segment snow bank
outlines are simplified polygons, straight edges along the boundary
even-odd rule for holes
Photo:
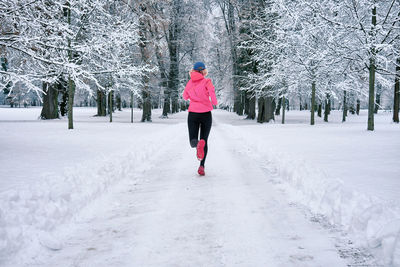
[[[252,138],[249,132],[234,126],[227,126],[225,130],[229,132],[234,132],[239,139],[237,143],[242,145],[236,148],[237,151],[264,163],[275,182],[285,189],[291,201],[303,204],[315,214],[322,214],[333,224],[337,225],[352,236],[358,245],[369,248],[385,266],[400,266],[400,207],[396,204],[386,202],[378,198],[365,195],[350,189],[339,179],[334,179],[322,170],[314,167],[300,155],[292,155],[274,150],[265,142],[260,141],[259,138]]]
[[[167,143],[170,134],[165,134],[163,139],[159,134],[156,142],[148,136],[142,139],[140,145],[134,148],[127,147],[124,153],[100,160],[96,162],[84,162],[66,170],[57,176],[49,176],[35,184],[29,184],[25,188],[11,189],[0,193],[0,265],[12,259],[19,251],[25,258],[28,251],[34,255],[38,248],[44,246],[53,250],[61,249],[62,245],[52,233],[58,225],[65,223],[75,216],[80,210],[102,194],[111,186],[124,179],[133,179],[139,174],[151,168],[158,158],[166,150],[160,144]],[[172,132],[176,126],[170,126]]]

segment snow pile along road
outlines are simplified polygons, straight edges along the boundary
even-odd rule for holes
[[[236,148],[239,152],[264,164],[268,171],[276,177],[275,182],[286,191],[290,201],[300,203],[310,209],[312,213],[323,215],[332,224],[340,226],[342,230],[350,234],[353,240],[361,247],[366,247],[373,252],[375,257],[386,266],[400,266],[400,207],[396,204],[387,202],[376,197],[371,197],[350,189],[344,185],[343,181],[330,177],[322,170],[314,167],[300,155],[292,155],[277,151],[268,146],[268,142],[264,142],[247,131],[235,126],[226,125],[225,132],[234,133],[237,139],[236,143],[241,145]]]
[[[125,151],[96,162],[84,162],[70,168],[58,175],[62,177],[49,176],[37,183],[31,184],[23,188],[11,189],[0,193],[0,264],[14,257],[19,252],[29,251],[33,255],[42,246],[55,250],[61,249],[63,245],[58,242],[56,237],[52,236],[52,232],[59,225],[67,222],[84,207],[120,181],[124,179],[133,179],[137,175],[153,167],[154,164],[167,148],[164,144],[168,144],[168,139],[176,129],[178,124],[169,126],[164,135],[157,134],[157,139],[152,138],[151,134],[140,140],[140,144],[133,147],[127,147]]]

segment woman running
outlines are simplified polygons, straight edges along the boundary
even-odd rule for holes
[[[197,157],[200,161],[200,165],[198,169],[198,175],[205,176],[204,166],[208,148],[208,138],[212,124],[212,119],[211,110],[213,110],[213,105],[217,105],[217,101],[215,93],[215,89],[210,79],[204,77],[208,74],[204,62],[196,62],[193,68],[190,72],[190,76],[191,78],[187,84],[183,93],[183,98],[186,100],[190,100],[188,119],[189,140],[192,148],[197,147]],[[200,128],[200,140],[198,138]]]

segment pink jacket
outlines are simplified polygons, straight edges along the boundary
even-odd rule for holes
[[[187,84],[183,93],[183,98],[186,100],[190,99],[189,112],[204,113],[213,110],[213,105],[218,105],[215,93],[215,89],[210,79],[205,78],[201,73],[194,71],[190,74],[191,78]]]

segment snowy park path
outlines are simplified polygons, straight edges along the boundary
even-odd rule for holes
[[[168,154],[163,154],[154,168],[130,180],[124,180],[105,195],[86,208],[72,226],[64,226],[63,247],[60,251],[48,251],[28,264],[32,266],[283,266],[346,266],[346,262],[340,258],[335,245],[334,235],[316,223],[309,221],[301,211],[287,202],[283,193],[276,189],[263,168],[257,163],[236,152],[234,148],[234,133],[224,130],[224,123],[215,118],[209,141],[209,154],[206,164],[206,177],[199,177],[196,172],[198,163],[195,159],[195,151],[189,148],[185,124],[179,124],[180,130],[166,146],[170,147]]]

